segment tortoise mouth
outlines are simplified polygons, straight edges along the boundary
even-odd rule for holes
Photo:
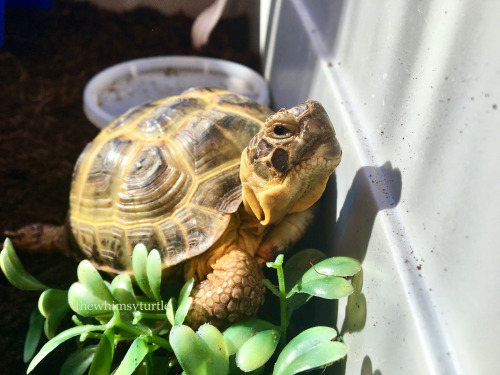
[[[302,176],[305,174],[323,174],[328,175],[332,173],[336,168],[339,164],[341,160],[341,154],[334,158],[318,157],[312,157],[308,159],[303,160],[298,163],[293,167],[292,172],[297,175]]]
[[[335,136],[329,134],[323,137],[317,137],[309,142],[303,149],[303,151],[291,169],[297,172],[304,170],[304,169],[311,170],[318,168],[321,170],[325,168],[328,169],[332,168],[332,172],[339,165],[342,155],[342,151],[339,143]]]

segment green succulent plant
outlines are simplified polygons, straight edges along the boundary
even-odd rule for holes
[[[50,288],[37,280],[24,269],[9,239],[6,239],[0,255],[0,265],[7,279],[20,290],[38,290],[43,291],[31,316],[24,351],[24,361],[29,363],[27,373],[31,372],[48,354],[64,342],[79,337],[79,349],[67,358],[60,371],[61,375],[98,374],[157,374],[180,373],[188,375],[253,374],[291,375],[311,369],[325,367],[346,356],[348,348],[337,335],[335,328],[318,326],[307,329],[288,342],[286,338],[288,323],[293,312],[314,296],[330,299],[346,297],[353,292],[353,287],[347,279],[361,270],[358,260],[346,257],[326,258],[320,250],[310,249],[297,253],[283,266],[283,254],[266,266],[277,270],[278,288],[267,279],[263,282],[280,300],[280,326],[255,318],[233,324],[223,332],[208,324],[202,325],[196,332],[183,323],[192,302],[190,295],[194,281],[189,279],[180,289],[161,288],[160,253],[154,249],[149,252],[142,244],[134,249],[132,262],[136,284],[142,293],[136,293],[130,276],[126,274],[117,275],[109,284],[88,260],[81,261],[77,270],[78,280],[67,291]],[[74,327],[58,332],[60,323],[71,309]],[[125,345],[127,349],[125,355],[118,355],[117,345]],[[37,353],[43,331],[48,340]],[[321,260],[313,265],[312,260]]]

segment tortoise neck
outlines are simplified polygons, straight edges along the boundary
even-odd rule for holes
[[[261,224],[261,223],[252,211],[247,210],[246,206],[244,204],[240,206],[238,212],[242,225],[249,229],[256,234],[261,234],[267,226]]]
[[[293,194],[285,194],[290,191],[287,184],[282,185],[278,182],[268,180],[259,175],[252,164],[249,162],[247,153],[245,148],[242,154],[240,166],[240,177],[242,188],[242,206],[246,214],[246,218],[249,226],[256,227],[263,227],[275,224],[281,221],[288,213],[290,209],[290,199]]]

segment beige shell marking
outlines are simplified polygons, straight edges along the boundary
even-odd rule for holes
[[[239,177],[239,166],[241,153],[255,133],[262,129],[264,121],[272,112],[266,107],[247,98],[216,89],[193,89],[179,96],[145,104],[130,110],[105,128],[80,156],[75,168],[70,199],[70,224],[77,243],[84,253],[101,269],[115,272],[131,270],[131,251],[136,243],[144,243],[149,249],[156,248],[161,252],[164,267],[176,264],[199,254],[209,248],[223,233],[230,219],[230,214],[236,210],[241,202],[241,189]]]

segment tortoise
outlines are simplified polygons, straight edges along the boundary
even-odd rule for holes
[[[194,328],[208,321],[219,327],[256,314],[264,299],[262,264],[273,259],[300,239],[313,217],[312,206],[323,193],[328,179],[340,162],[341,150],[327,113],[318,101],[309,100],[288,110],[282,109],[277,112],[247,97],[216,88],[194,88],[175,96],[146,103],[131,109],[111,122],[84,150],[78,159],[73,173],[67,225],[32,224],[8,234],[16,247],[30,251],[65,251],[76,248],[100,270],[113,273],[132,272],[131,255],[135,245],[142,243],[150,250],[154,248],[160,251],[163,269],[182,268],[185,279],[194,277],[197,283],[192,293],[193,303],[186,321]]]

